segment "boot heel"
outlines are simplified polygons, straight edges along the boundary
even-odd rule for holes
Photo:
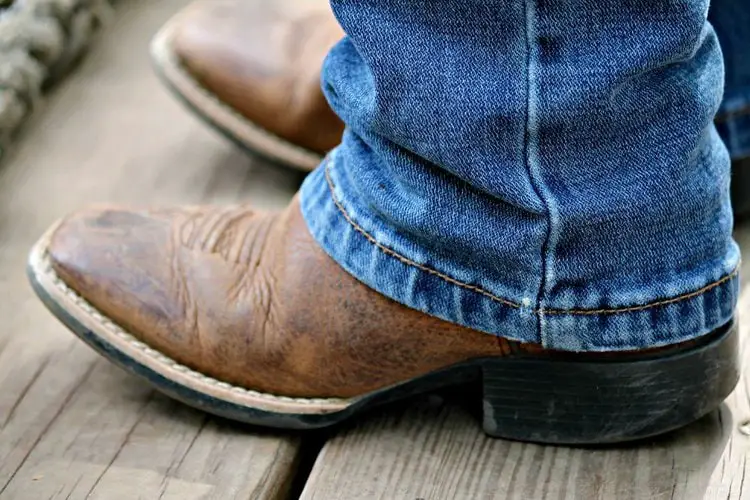
[[[738,342],[737,328],[734,322],[707,336],[705,343],[664,355],[655,354],[630,360],[613,360],[583,361],[524,359],[488,359],[482,363],[484,431],[494,437],[554,444],[599,444],[629,441],[656,435],[684,426],[717,408],[736,386],[739,378]]]

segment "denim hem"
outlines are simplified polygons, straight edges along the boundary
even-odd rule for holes
[[[306,179],[301,191],[301,210],[311,233],[325,252],[357,279],[384,295],[406,306],[460,325],[520,342],[542,344],[544,348],[574,351],[621,351],[664,346],[694,339],[721,327],[732,319],[739,290],[738,268],[692,292],[624,307],[591,309],[535,309],[525,302],[499,296],[482,287],[456,279],[421,263],[428,251],[420,252],[422,259],[410,258],[382,243],[359,223],[345,207],[344,193],[337,189],[331,174],[330,157]]]

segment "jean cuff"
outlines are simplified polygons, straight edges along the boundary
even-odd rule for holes
[[[481,275],[472,280],[452,276],[436,267],[428,249],[416,246],[409,254],[387,242],[403,239],[403,235],[389,234],[393,230],[357,204],[357,200],[347,197],[346,176],[337,174],[334,161],[328,157],[318,169],[308,176],[301,190],[301,209],[311,234],[325,252],[347,271],[364,284],[399,303],[450,322],[519,342],[541,344],[544,348],[571,351],[615,351],[651,348],[687,341],[709,333],[732,320],[739,291],[738,269],[709,277],[705,285],[692,291],[671,297],[654,297],[642,304],[608,309],[534,309],[533,304],[515,297],[501,296],[481,284]]]

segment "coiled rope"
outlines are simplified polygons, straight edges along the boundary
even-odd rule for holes
[[[97,30],[111,18],[113,0],[0,0],[0,149],[5,150],[20,127],[37,107],[45,89],[60,79],[85,52]]]

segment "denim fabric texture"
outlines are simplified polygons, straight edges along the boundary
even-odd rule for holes
[[[739,249],[731,237],[732,215],[729,200],[729,156],[712,122],[722,100],[723,62],[716,34],[707,20],[708,0],[526,0],[332,0],[333,9],[348,36],[330,52],[323,69],[323,89],[332,107],[348,125],[342,143],[304,183],[301,193],[303,215],[314,237],[329,255],[359,280],[399,303],[487,333],[564,350],[601,351],[655,347],[699,337],[731,320],[738,295]]]
[[[750,157],[750,3],[746,0],[712,0],[709,19],[714,26],[719,38],[725,61],[726,71],[726,87],[724,100],[721,105],[717,119],[718,129],[728,148],[733,159],[740,159]]]

